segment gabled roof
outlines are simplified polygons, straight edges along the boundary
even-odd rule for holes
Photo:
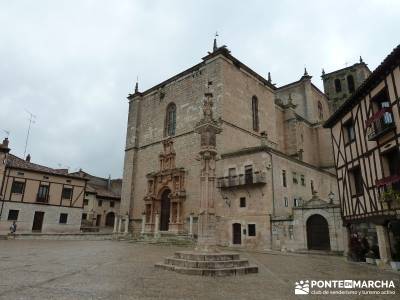
[[[52,175],[56,175],[75,178],[82,179],[82,178],[73,174],[69,174],[67,169],[55,169],[41,165],[30,162],[20,158],[12,154],[7,155],[7,160],[6,167],[8,168],[12,168],[32,171],[44,173]]]
[[[400,64],[400,43],[383,61],[370,75],[344,103],[337,109],[325,123],[324,126],[326,128],[330,128],[349,111],[354,107],[354,105],[361,101],[362,98],[382,80],[387,76],[387,75],[395,66]]]
[[[92,175],[82,170],[73,173],[74,175],[79,177],[84,178],[88,181],[86,188],[86,192],[89,193],[96,194],[97,197],[104,198],[109,198],[120,199],[121,195],[122,179],[112,179],[104,178]]]

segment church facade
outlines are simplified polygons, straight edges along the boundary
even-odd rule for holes
[[[213,51],[203,58],[200,63],[143,92],[136,86],[134,94],[129,95],[129,110],[120,213],[119,220],[125,224],[134,235],[190,234],[196,236],[201,192],[199,182],[201,166],[198,157],[201,141],[194,128],[203,116],[202,108],[205,93],[213,93],[213,116],[219,123],[222,130],[215,142],[219,156],[216,162],[215,195],[216,234],[219,245],[264,249],[291,250],[317,249],[343,251],[342,229],[337,196],[337,185],[333,167],[332,148],[329,131],[321,126],[330,115],[330,105],[328,99],[312,82],[306,70],[299,80],[285,86],[278,87],[235,58],[225,46],[219,48],[215,46]]]

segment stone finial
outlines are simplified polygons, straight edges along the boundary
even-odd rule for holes
[[[29,162],[31,161],[31,156],[29,153],[26,157],[26,161]]]
[[[304,69],[304,75],[302,76],[309,76],[308,72],[307,71],[306,66]]]
[[[271,83],[272,81],[271,77],[271,73],[269,71],[268,74],[268,82]]]
[[[326,75],[325,74],[324,68],[322,68],[322,76]]]
[[[363,60],[361,56],[359,58],[359,62],[362,63],[363,63]]]
[[[218,32],[216,32],[213,44],[213,52],[214,52],[218,49],[217,42]]]
[[[135,93],[138,93],[139,91],[138,82],[138,78],[135,85]]]

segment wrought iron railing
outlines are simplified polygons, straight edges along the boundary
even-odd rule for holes
[[[395,125],[392,113],[392,109],[389,107],[385,107],[380,110],[374,114],[366,121],[366,125],[368,132],[368,139],[371,140],[376,140],[379,136],[393,128]]]
[[[250,185],[265,184],[266,184],[266,173],[264,172],[259,171],[257,172],[249,173],[223,177],[218,178],[218,187],[221,188],[226,188]]]

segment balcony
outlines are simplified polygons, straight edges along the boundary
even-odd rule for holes
[[[376,185],[379,189],[381,194],[381,198],[380,200],[384,202],[392,202],[392,201],[400,199],[400,175],[396,174],[397,175],[393,175],[377,180],[376,181]]]
[[[372,141],[376,141],[379,137],[388,132],[395,127],[395,125],[392,113],[392,109],[389,107],[385,107],[380,110],[374,114],[366,121],[366,125],[368,134],[368,140]]]
[[[218,188],[226,189],[227,188],[240,187],[249,186],[262,185],[266,184],[266,173],[264,172],[253,172],[255,173],[240,174],[235,176],[231,176],[223,177],[218,178]]]

